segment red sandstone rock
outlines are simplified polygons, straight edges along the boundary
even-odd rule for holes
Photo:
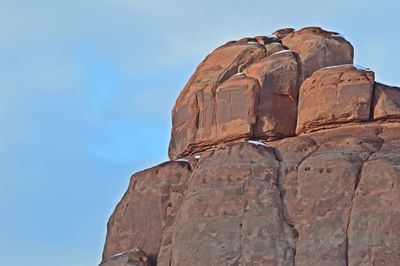
[[[342,66],[330,67],[321,69],[314,73],[311,77],[304,81],[300,89],[298,108],[297,128],[296,134],[316,130],[321,128],[334,127],[339,124],[351,122],[368,121],[370,117],[370,109],[373,85],[374,81],[374,72],[362,70],[350,65],[340,65]]]
[[[400,123],[373,123],[361,125],[346,124],[336,128],[322,130],[272,142],[265,142],[270,148],[258,143],[235,143],[219,145],[216,149],[201,153],[200,158],[180,193],[179,200],[173,216],[155,242],[162,240],[158,253],[158,265],[245,265],[258,262],[262,265],[310,265],[357,265],[361,263],[368,265],[395,265],[398,260],[398,232],[397,227],[400,222],[400,195],[395,184],[400,183],[397,158],[400,153]],[[150,193],[148,197],[154,197],[154,205],[143,205],[135,214],[146,219],[140,227],[143,233],[148,233],[150,229],[148,222],[154,220],[143,214],[151,212],[161,198],[158,193]],[[127,225],[112,218],[109,224],[109,233],[118,228],[122,232]],[[160,175],[166,176],[161,170],[157,176],[155,169],[140,174],[160,182]],[[125,238],[108,238],[106,246],[112,246]],[[132,246],[142,243],[140,239],[128,237]],[[177,167],[186,167],[171,161],[168,172]],[[122,211],[115,212],[114,217],[122,215]],[[122,202],[128,201],[126,195]]]
[[[221,141],[217,138],[216,107],[216,101],[215,96],[217,88],[225,81],[235,74],[239,72],[239,68],[242,68],[263,57],[265,53],[265,49],[263,45],[243,44],[235,44],[221,47],[212,52],[198,67],[186,86],[178,98],[172,112],[173,121],[172,126],[171,140],[169,150],[170,158],[176,158],[180,156],[189,154],[197,148],[209,144],[215,144]],[[249,100],[243,99],[247,102]]]
[[[379,150],[370,156],[363,166],[360,173],[359,184],[357,188],[353,202],[349,226],[348,265],[385,265],[392,266],[399,265],[400,257],[400,173],[399,164],[400,166],[400,124],[389,124],[382,126],[383,131],[380,135],[384,140]]]
[[[282,40],[283,45],[287,46],[291,50],[299,54],[302,62],[303,78],[305,79],[310,76],[315,71],[323,67],[346,64],[352,64],[354,53],[352,45],[341,36],[336,33],[325,31],[318,27],[309,27],[287,34]]]
[[[176,214],[177,209],[183,199],[183,194],[187,187],[187,182],[190,172],[190,167],[188,162],[178,161],[171,161],[143,171],[132,176],[128,189],[114,211],[108,223],[107,237],[103,253],[103,259],[105,259],[119,253],[128,251],[136,247],[140,247],[150,258],[154,262],[159,252],[163,232],[172,224]]]
[[[254,131],[254,136],[260,138],[277,137],[281,137],[294,135],[295,131],[295,126],[297,114],[297,104],[299,84],[299,65],[295,54],[288,50],[282,50],[265,58],[259,62],[250,65],[244,72],[247,76],[253,77],[258,80],[261,88],[257,118],[257,122]]]
[[[135,248],[131,250],[123,253],[117,254],[104,260],[99,266],[147,266],[151,266],[150,260],[149,260],[147,256],[143,251],[138,248]]]
[[[258,42],[263,45],[267,45],[273,43],[281,43],[281,41],[278,37],[272,36],[257,36],[253,38]]]
[[[289,34],[295,31],[295,29],[291,28],[282,28],[284,29],[280,29],[274,32],[273,34],[277,36],[277,37],[281,39],[288,35]]]
[[[256,122],[259,102],[258,102],[260,91],[259,83],[254,79],[247,77],[243,74],[236,74],[216,89],[216,99],[215,103],[216,107],[216,116],[215,120],[216,124],[216,138],[221,141],[226,141],[238,138],[239,137],[251,137],[253,134],[253,127]]]
[[[337,34],[314,27],[310,27],[297,31],[289,28],[276,31],[276,36],[266,36],[246,37],[236,41],[231,41],[213,51],[198,67],[177,100],[172,113],[172,130],[169,151],[170,158],[174,159],[201,151],[228,140],[239,139],[245,137],[276,138],[294,135],[296,125],[297,107],[297,98],[299,87],[304,79],[320,68],[340,64],[352,63],[353,57],[353,48],[344,38]],[[246,97],[235,98],[235,106],[246,105],[250,102],[260,103],[256,116],[257,123],[249,122],[255,120],[251,110],[247,117],[242,115],[240,120],[231,122],[240,128],[237,132],[228,130],[217,122],[217,110],[222,110],[217,99],[217,88],[232,86],[232,81],[227,86],[223,85],[234,75],[242,72],[257,79],[261,88],[260,93],[246,93]],[[241,83],[241,87],[257,87],[252,80],[247,84]],[[285,47],[290,48],[288,52]]]
[[[251,264],[264,265],[289,265],[293,260],[295,231],[285,222],[282,210],[282,204],[278,187],[277,173],[279,168],[279,163],[276,159],[272,149],[263,146],[246,143],[239,143],[225,146],[213,151],[203,154],[196,169],[192,174],[184,202],[179,211],[173,231],[170,260],[160,261],[158,265],[247,265]]]
[[[373,100],[372,104],[373,112],[373,119],[376,120],[400,118],[400,88],[396,87],[392,87],[379,83],[375,83],[374,88]]]
[[[171,158],[186,157],[177,161],[171,161],[133,175],[127,191],[109,220],[102,265],[147,265],[151,260],[153,265],[169,266],[190,265],[400,265],[400,96],[399,89],[374,82],[373,72],[342,64],[352,62],[353,47],[338,34],[312,27],[300,30],[284,29],[275,32],[277,37],[249,37],[228,43],[215,50],[201,63],[179,97],[173,110],[173,127],[169,152]],[[131,253],[134,246],[141,249],[146,253]],[[340,66],[323,68],[335,64]],[[311,76],[303,82],[303,77]]]
[[[265,45],[266,51],[266,56],[269,56],[278,52],[282,51],[287,50],[282,44],[274,42],[274,43],[269,44]]]
[[[383,130],[377,123],[364,126],[356,125],[343,126],[339,128],[319,131],[292,138],[276,141],[271,144],[279,155],[281,162],[280,181],[286,217],[298,232],[298,237],[296,241],[296,265],[355,265],[347,264],[348,256],[348,225],[354,197],[359,180],[362,166],[373,154],[379,151],[384,140],[381,135]],[[359,237],[364,233],[359,232]]]

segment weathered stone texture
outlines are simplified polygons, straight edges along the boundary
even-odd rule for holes
[[[289,28],[276,31],[276,36],[264,36],[248,37],[229,42],[210,53],[198,67],[179,96],[172,111],[172,130],[169,151],[170,158],[174,159],[192,154],[227,141],[255,137],[265,139],[274,139],[294,135],[296,126],[298,94],[301,83],[315,71],[321,68],[329,66],[353,63],[353,47],[340,35],[314,27],[310,27],[297,31]],[[237,110],[230,110],[233,105]],[[257,85],[251,77],[257,80]],[[229,96],[235,97],[230,100]]]
[[[294,258],[294,243],[295,231],[285,221],[282,210],[282,204],[278,187],[278,177],[279,163],[275,158],[273,149],[248,143],[239,143],[229,145],[207,153],[202,156],[196,169],[192,174],[184,202],[180,210],[173,230],[171,264],[166,263],[161,265],[247,265],[252,263],[256,265],[290,265]]]
[[[352,64],[353,62],[354,53],[352,45],[344,39],[344,37],[334,32],[326,31],[318,27],[309,27],[287,34],[282,40],[282,44],[286,46],[291,50],[299,54],[302,62],[303,78],[305,79],[313,74],[313,72],[321,68],[331,66],[346,64]]]
[[[297,126],[296,133],[299,134],[305,132],[314,131],[323,128],[336,127],[343,123],[367,121],[370,119],[371,102],[374,79],[374,72],[362,70],[350,65],[339,66],[320,69],[316,72],[301,85],[299,98]]]
[[[115,254],[128,251],[136,247],[140,247],[149,257],[154,263],[159,253],[163,232],[172,224],[180,204],[183,198],[183,194],[187,188],[187,181],[190,174],[190,167],[188,162],[175,161],[171,161],[143,171],[132,176],[128,189],[114,211],[109,220],[107,227],[107,236],[103,254],[103,259],[107,258]]]
[[[374,88],[373,100],[372,104],[373,118],[375,120],[379,120],[400,119],[400,88],[388,86],[380,83],[375,83]]]
[[[237,265],[315,265],[334,266],[399,265],[400,259],[400,89],[375,82],[373,72],[353,65],[353,47],[340,35],[313,26],[297,31],[290,28],[280,29],[271,36],[248,37],[229,42],[213,51],[197,68],[177,100],[172,113],[172,130],[169,151],[170,161],[133,175],[127,191],[117,206],[108,223],[102,266],[131,265],[192,266]]]
[[[151,266],[150,260],[147,256],[142,250],[138,248],[134,248],[134,249],[122,253],[116,254],[104,260],[99,266]]]

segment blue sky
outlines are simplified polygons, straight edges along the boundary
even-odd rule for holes
[[[375,70],[377,80],[394,85],[400,85],[400,45],[398,1],[231,1],[161,1],[111,0],[49,1],[0,0],[0,207],[0,256],[2,265],[15,266],[82,266],[99,264],[104,241],[107,219],[126,188],[131,174],[167,160],[167,149],[170,133],[170,111],[178,94],[196,66],[209,51],[229,40],[249,36],[268,34],[281,27],[300,27],[316,25],[341,33],[355,46],[356,63]]]

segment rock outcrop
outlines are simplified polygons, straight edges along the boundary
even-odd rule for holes
[[[339,34],[314,27],[297,30],[287,28],[278,30],[271,36],[258,36],[229,42],[213,51],[198,67],[179,96],[172,112],[172,130],[169,154],[172,160],[133,175],[128,189],[109,220],[102,265],[159,265],[163,266],[216,265],[400,265],[400,89],[376,82],[372,71],[353,65],[353,46]]]
[[[127,191],[117,206],[108,223],[106,243],[104,247],[103,258],[107,258],[115,254],[129,250],[135,247],[140,247],[148,256],[151,261],[155,262],[157,258],[160,248],[160,237],[168,231],[168,227],[172,224],[179,205],[183,198],[184,193],[187,189],[187,184],[191,171],[189,163],[184,161],[171,161],[143,171],[133,175]],[[133,247],[132,243],[137,243]]]
[[[214,145],[246,137],[250,138],[271,139],[294,136],[296,128],[297,106],[299,89],[304,79],[308,77],[317,70],[324,67],[353,63],[353,48],[349,42],[336,33],[326,31],[316,27],[311,27],[296,31],[289,29],[277,30],[277,36],[246,38],[236,41],[229,42],[213,51],[204,60],[197,68],[178,98],[172,112],[172,130],[169,154],[172,159],[188,155]],[[240,79],[239,83],[231,79]]]
[[[400,88],[396,87],[392,87],[379,83],[375,83],[374,91],[374,95],[372,104],[373,110],[372,109],[373,115],[373,120],[379,120],[400,119]]]
[[[282,44],[286,46],[291,50],[297,53],[301,59],[302,71],[304,79],[312,75],[313,72],[323,67],[345,64],[352,64],[353,62],[354,53],[352,45],[339,34],[338,33],[325,31],[318,27],[307,27],[298,31],[294,31],[286,35],[282,39]]]
[[[341,123],[369,121],[370,117],[372,93],[374,82],[374,73],[370,71],[358,69],[351,65],[341,65],[339,66],[323,68],[315,72],[311,77],[304,81],[300,88],[299,107],[296,133],[298,134],[309,131],[314,131],[322,128],[335,127]]]

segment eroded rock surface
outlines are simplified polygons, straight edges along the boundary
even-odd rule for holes
[[[114,211],[109,220],[107,227],[107,236],[103,254],[103,260],[115,254],[126,252],[136,247],[140,247],[149,257],[154,264],[160,248],[163,233],[172,224],[187,187],[187,183],[191,170],[188,162],[180,161],[171,161],[143,171],[132,176],[128,189]]]
[[[388,86],[380,83],[375,83],[374,92],[374,96],[372,104],[373,110],[373,120],[379,120],[386,119],[384,120],[393,119],[400,119],[400,88]]]
[[[340,66],[330,67],[321,69],[314,73],[311,77],[304,81],[300,89],[299,103],[299,107],[296,133],[301,133],[334,126],[342,123],[368,121],[370,118],[371,102],[374,79],[374,72],[359,69],[351,65],[342,65]]]
[[[330,265],[334,266],[349,265],[400,265],[400,89],[375,82],[373,72],[353,65],[353,47],[339,34],[314,27],[309,27],[298,31],[290,28],[280,29],[271,36],[248,37],[227,43],[213,51],[198,67],[176,102],[172,114],[173,123],[169,152],[170,158],[175,159],[133,175],[128,189],[109,220],[102,265],[160,265],[164,266],[209,265]],[[138,246],[141,253],[137,256],[130,251]]]
[[[385,139],[379,150],[370,156],[363,166],[360,173],[359,184],[356,190],[353,202],[348,231],[349,238],[348,245],[348,259],[349,265],[386,265],[394,266],[399,264],[400,258],[400,146],[400,124],[392,124],[384,127],[381,137]]]
[[[247,143],[237,143],[216,149],[203,155],[191,177],[186,195],[174,225],[172,240],[172,251],[170,255],[170,261],[160,261],[160,265],[247,265],[251,264],[262,265],[290,265],[293,261],[295,252],[294,247],[294,239],[296,234],[293,228],[285,222],[278,184],[278,177],[279,163],[275,158],[273,150],[264,146]]]
[[[299,66],[297,56],[289,50],[281,50],[246,68],[244,72],[247,76],[255,78],[260,85],[259,102],[253,136],[260,138],[293,136],[295,132],[295,125],[297,114],[297,104],[299,85]]]
[[[256,42],[252,45],[253,40],[245,43],[236,43],[218,48],[209,55],[206,58],[197,68],[195,72],[179,96],[172,112],[173,121],[172,128],[171,140],[169,149],[170,157],[175,159],[179,155],[187,155],[193,149],[223,141],[226,134],[219,134],[222,133],[216,130],[222,126],[217,127],[216,110],[221,108],[216,106],[216,92],[218,87],[225,81],[239,72],[239,68],[242,68],[263,57],[265,53],[265,48]],[[245,124],[254,119],[251,112],[247,117],[241,118]],[[255,101],[255,99],[247,99],[242,96],[239,100],[243,102]],[[250,129],[245,132],[239,132],[240,137],[244,134],[250,135]],[[248,79],[250,83],[246,86],[253,86],[253,82]],[[246,97],[254,97],[251,93]]]
[[[266,139],[280,138],[295,135],[298,96],[301,83],[315,71],[321,68],[329,66],[353,63],[353,47],[341,36],[336,33],[326,31],[316,27],[309,27],[298,31],[288,28],[276,31],[274,36],[264,36],[248,37],[235,41],[229,42],[210,53],[198,67],[178,98],[172,112],[172,130],[169,154],[172,159],[188,155],[220,143],[245,137],[254,137]],[[248,109],[248,114],[241,113],[240,117],[231,114],[231,125],[239,125],[234,129],[228,124],[229,111],[224,111],[222,123],[218,117],[226,106],[237,106],[246,105],[250,102],[256,104]],[[221,87],[236,93],[244,93],[241,98],[218,100],[218,91]],[[236,89],[230,78],[236,74],[242,77],[241,82],[236,84],[240,89]],[[248,93],[244,87],[255,88],[254,93]],[[258,87],[254,82],[251,78],[258,80]],[[254,114],[253,107],[257,110]]]
[[[99,266],[151,266],[150,260],[144,252],[138,248],[133,249],[126,252],[120,253],[112,256],[103,261]]]
[[[283,45],[287,46],[289,49],[299,54],[302,64],[303,77],[304,79],[310,76],[315,71],[323,67],[346,64],[352,64],[353,62],[354,53],[352,45],[339,34],[338,33],[326,31],[318,27],[308,27],[300,30],[292,32],[283,37],[282,41]]]

